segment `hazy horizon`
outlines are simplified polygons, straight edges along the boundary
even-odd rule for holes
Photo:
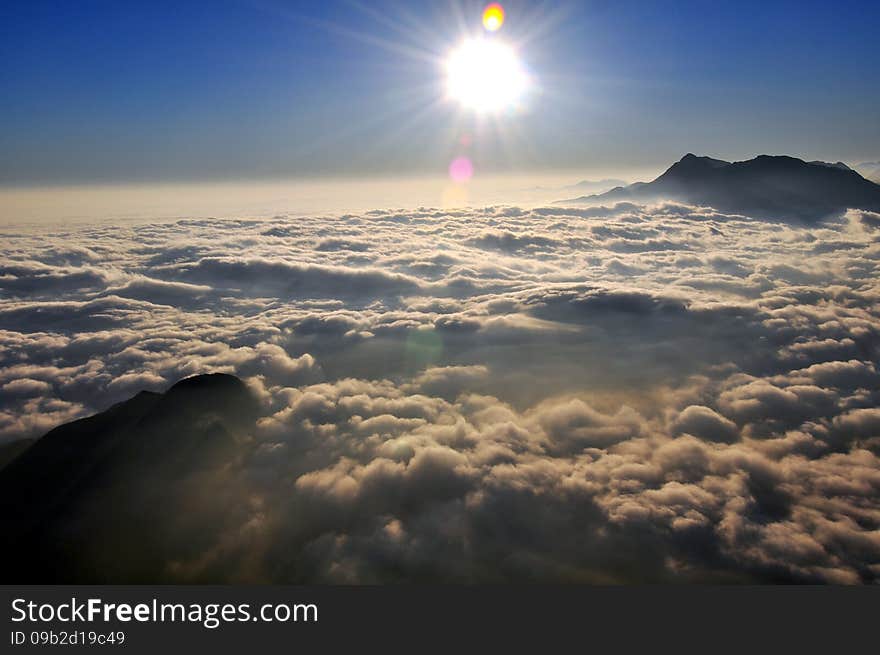
[[[426,207],[446,208],[475,207],[503,204],[533,207],[612,188],[597,183],[609,180],[622,183],[645,182],[654,179],[682,157],[685,152],[659,167],[601,168],[477,175],[462,184],[451,181],[448,176],[411,174],[404,176],[386,176],[291,179],[207,180],[183,182],[146,182],[132,183],[25,185],[0,186],[0,227],[15,227],[71,222],[76,223],[115,220],[128,221],[218,217],[263,217],[275,214],[298,215],[382,209]],[[593,181],[599,185],[581,193],[577,192],[577,184]],[[711,153],[693,153],[734,162],[738,159]],[[835,159],[801,158],[836,163]],[[756,153],[742,160],[762,154],[791,154],[787,153]],[[844,162],[854,168],[863,162]]]
[[[0,188],[0,225],[12,227],[30,223],[43,224],[64,221],[148,220],[215,216],[219,217],[264,216],[280,213],[295,215],[425,206],[441,208],[501,204],[535,205],[560,200],[572,194],[571,187],[581,182],[611,179],[628,182],[636,181],[639,176],[653,177],[663,171],[641,169],[602,174],[598,171],[572,171],[479,176],[465,184],[457,184],[442,176],[375,177],[358,179],[258,180],[209,182],[39,186]]]

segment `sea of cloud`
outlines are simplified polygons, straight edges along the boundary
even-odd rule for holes
[[[738,581],[868,582],[880,580],[880,215],[855,211],[818,226],[761,221],[678,204],[619,204],[613,206],[384,211],[303,219],[182,220],[171,223],[4,230],[0,285],[0,441],[36,437],[58,424],[99,411],[144,389],[161,391],[183,376],[228,371],[247,381],[264,410],[233,473],[242,491],[235,525],[192,560],[169,563],[182,580],[222,569],[228,579],[380,583],[393,580]]]

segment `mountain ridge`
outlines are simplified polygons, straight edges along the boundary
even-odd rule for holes
[[[872,162],[865,162],[858,164],[852,167],[856,170],[865,178],[880,184],[880,161],[876,161]]]
[[[222,525],[225,506],[219,501],[228,486],[223,467],[240,455],[239,443],[257,416],[258,404],[245,384],[234,375],[210,374],[182,379],[163,393],[144,391],[97,414],[60,425],[39,438],[0,469],[0,546],[3,556],[0,566],[6,582],[74,582],[79,581],[128,582],[174,580],[162,564],[185,555],[188,541],[204,538],[205,517],[213,517],[216,525]],[[194,525],[179,525],[169,507],[195,508],[190,519]]]
[[[712,207],[720,211],[739,213],[766,219],[794,219],[809,222],[821,220],[851,208],[880,212],[880,185],[866,179],[843,163],[809,162],[787,155],[761,155],[749,160],[733,162],[688,153],[651,182],[639,182],[603,193],[560,201],[564,204],[570,204],[633,200],[651,201],[665,199]]]

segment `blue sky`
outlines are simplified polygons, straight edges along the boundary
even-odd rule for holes
[[[753,2],[681,1],[509,2],[501,36],[514,43],[541,91],[530,95],[522,111],[490,119],[470,116],[443,100],[442,56],[461,39],[464,28],[478,31],[482,2],[283,2],[276,0],[44,2],[4,2],[0,18],[0,184],[30,184],[423,174],[442,174],[465,133],[473,135],[472,156],[482,170],[525,171],[659,166],[689,151],[740,159],[764,152],[853,162],[880,158],[880,78],[877,39],[880,2]]]

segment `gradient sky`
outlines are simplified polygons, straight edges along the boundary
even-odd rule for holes
[[[578,3],[506,2],[507,18],[501,36],[514,43],[540,87],[519,112],[480,121],[443,100],[442,59],[467,30],[478,31],[482,2],[284,2],[277,0],[29,2],[5,2],[0,16],[0,184],[139,182],[444,173],[464,133],[472,135],[471,155],[481,171],[528,171],[661,166],[689,151],[734,159],[767,152],[854,163],[880,157],[880,71],[877,67],[880,4],[873,0],[842,2],[599,1]]]

